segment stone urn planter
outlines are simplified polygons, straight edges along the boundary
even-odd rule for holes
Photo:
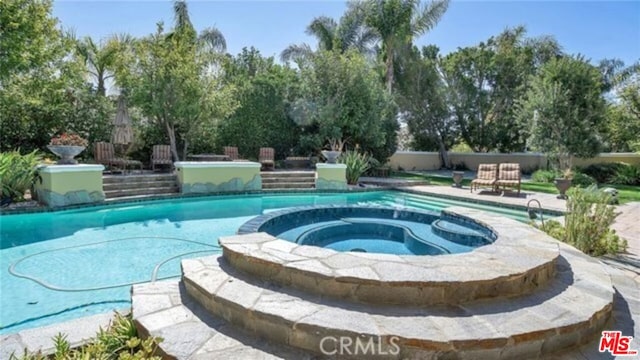
[[[343,152],[339,151],[333,151],[325,150],[321,152],[327,163],[332,164],[338,163],[337,162],[337,160],[340,155]]]
[[[83,146],[61,145],[48,145],[47,147],[51,152],[60,157],[60,160],[57,161],[57,164],[64,165],[73,165],[79,163],[73,158],[82,152],[86,148]]]
[[[572,183],[572,179],[560,178],[556,178],[554,183],[560,194],[556,197],[559,199],[567,199],[566,191],[571,187]]]
[[[464,172],[462,171],[453,171],[452,174],[453,179],[454,183],[452,186],[458,188],[462,188],[462,182],[464,174]]]

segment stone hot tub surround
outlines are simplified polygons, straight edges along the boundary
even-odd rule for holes
[[[559,252],[557,242],[541,232],[519,222],[464,208],[449,208],[443,216],[456,217],[460,220],[473,222],[493,230],[497,237],[493,244],[480,247],[468,253],[432,256],[397,255],[351,252],[337,252],[331,249],[301,245],[278,239],[265,233],[251,233],[219,239],[225,259],[235,268],[258,278],[319,295],[363,303],[427,306],[441,304],[459,304],[484,298],[509,297],[530,293],[547,284],[554,276]],[[252,226],[260,226],[250,222]]]
[[[600,262],[517,222],[472,210],[455,208],[447,211],[453,216],[467,216],[490,227],[497,236],[496,242],[459,255],[425,256],[401,256],[360,253],[339,253],[312,246],[301,246],[258,233],[222,238],[223,255],[182,260],[182,281],[134,285],[132,291],[132,313],[141,335],[164,337],[159,349],[167,358],[206,359],[221,356],[237,359],[325,358],[337,349],[337,342],[326,341],[327,337],[338,339],[342,337],[372,345],[368,353],[343,353],[337,358],[354,359],[523,359],[554,357],[559,352],[594,340],[604,328],[612,313],[614,292],[609,275]],[[536,280],[509,282],[511,278],[530,278],[529,271],[539,268]],[[341,293],[342,282],[354,292]],[[494,282],[494,287],[480,287],[484,281]],[[454,284],[458,284],[458,292],[446,292]],[[394,293],[402,293],[409,300],[400,300]],[[466,290],[477,295],[465,298]],[[316,289],[323,285],[327,295]],[[429,298],[428,305],[418,295]],[[412,294],[412,286],[421,290]]]

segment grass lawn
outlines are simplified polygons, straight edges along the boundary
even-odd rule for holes
[[[603,184],[598,187],[609,187],[616,188],[619,192],[618,197],[621,203],[636,201],[640,201],[640,186],[605,184]],[[400,172],[394,172],[392,176],[393,177],[408,179],[425,179],[434,185],[451,186],[453,182],[452,178],[448,177],[444,177]],[[521,186],[522,190],[545,193],[558,194],[558,192],[554,184],[550,183],[530,182],[522,182]],[[469,186],[471,181],[466,179],[462,182],[464,186]]]

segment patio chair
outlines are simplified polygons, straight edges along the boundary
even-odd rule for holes
[[[94,160],[98,163],[103,165],[113,172],[114,168],[117,168],[121,170],[126,171],[128,167],[139,167],[140,172],[142,172],[142,162],[135,160],[130,160],[122,158],[115,157],[115,150],[113,144],[105,142],[95,142],[94,145]]]
[[[224,148],[223,146],[224,154],[224,155],[228,156],[231,161],[239,160],[239,154],[238,149],[237,147],[225,146]]]
[[[472,180],[470,190],[472,193],[475,187],[476,191],[479,186],[489,186],[495,190],[495,185],[497,180],[497,176],[498,168],[497,164],[479,164],[478,171],[475,179]]]
[[[498,177],[496,183],[496,190],[498,190],[502,185],[503,191],[508,187],[516,188],[519,196],[521,189],[521,176],[520,165],[517,163],[503,163],[499,165]]]
[[[259,161],[264,169],[270,168],[273,170],[275,165],[274,156],[275,152],[273,148],[260,148],[259,157]]]
[[[152,167],[152,171],[156,172],[156,166],[169,165],[169,170],[171,170],[173,166],[173,161],[171,153],[170,146],[168,145],[154,145],[152,151],[150,162]]]

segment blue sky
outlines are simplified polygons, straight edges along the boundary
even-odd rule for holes
[[[418,40],[417,44],[437,44],[445,54],[459,47],[470,46],[497,34],[507,27],[526,25],[529,36],[554,35],[567,53],[580,53],[595,61],[605,58],[617,57],[629,64],[640,59],[640,1],[454,1],[438,26],[432,31]],[[306,42],[315,46],[315,41],[304,33],[305,28],[314,17],[324,15],[339,18],[345,9],[344,1],[264,1],[190,1],[189,6],[192,21],[198,30],[213,24],[222,31],[227,41],[228,52],[236,54],[245,46],[254,46],[265,55],[277,56],[288,44]],[[168,25],[172,24],[172,3],[168,1],[63,1],[54,1],[54,16],[58,17],[63,27],[74,29],[78,36],[90,35],[95,38],[101,38],[114,33],[129,33],[136,36],[143,36],[155,31],[155,24],[162,20]]]

